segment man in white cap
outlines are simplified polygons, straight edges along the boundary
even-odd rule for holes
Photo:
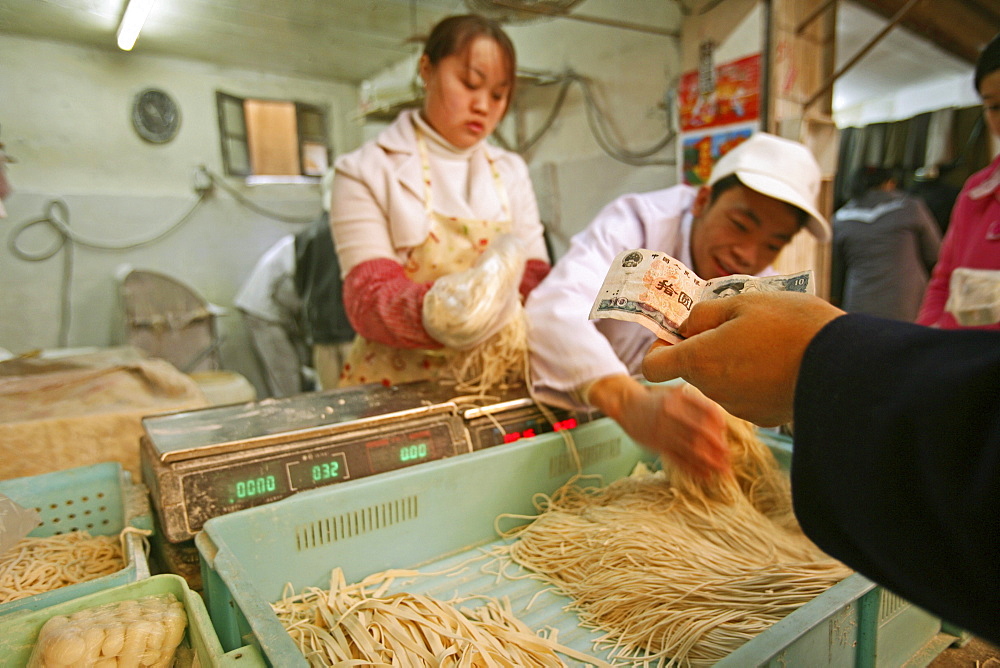
[[[577,410],[593,407],[617,421],[636,442],[669,455],[675,464],[697,476],[727,468],[723,417],[717,405],[697,393],[677,387],[651,386],[639,382],[642,357],[656,337],[644,327],[614,319],[589,320],[589,311],[616,254],[635,247],[661,251],[677,259],[705,280],[732,274],[773,275],[770,263],[803,227],[823,242],[830,238],[829,224],[816,208],[822,174],[811,152],[802,144],[759,131],[724,155],[716,164],[706,185],[699,188],[683,185],[646,193],[625,195],[608,204],[585,230],[574,236],[568,250],[526,302],[533,393],[545,402]]]

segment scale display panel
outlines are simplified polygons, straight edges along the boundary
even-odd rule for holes
[[[307,433],[324,427],[332,431],[353,430],[356,425],[372,420],[395,419],[402,413],[417,412],[450,402],[454,393],[435,383],[409,383],[389,387],[369,385],[294,396],[148,417],[143,419],[144,430],[162,461],[169,462],[244,449],[251,443],[265,444],[276,441],[286,441],[297,432]]]
[[[349,438],[268,456],[258,456],[242,461],[233,461],[231,457],[220,457],[214,466],[209,461],[190,471],[176,473],[181,489],[185,520],[184,533],[194,534],[212,517],[276,501],[295,493],[454,455],[467,450],[465,439],[455,439],[454,425],[443,421],[425,427],[386,434]]]
[[[524,387],[516,388],[495,397],[455,397],[452,389],[439,383],[421,382],[388,387],[374,385],[145,417],[140,449],[143,478],[149,488],[164,536],[173,544],[192,538],[211,517],[277,501],[299,492],[432,461],[560,429],[571,428],[584,419],[564,411],[556,411],[555,426],[529,398]]]

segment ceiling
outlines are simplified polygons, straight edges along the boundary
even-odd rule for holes
[[[979,52],[992,37],[1000,32],[1000,3],[996,0],[917,0],[902,16],[895,28],[882,35],[889,26],[895,24],[894,17],[912,0],[858,0],[854,3],[842,2],[838,3],[836,72],[847,68],[858,54],[862,56],[838,78],[834,91],[834,110],[840,109],[883,96],[886,92],[957,77],[963,86],[968,86],[967,103],[977,103],[971,74]]]
[[[860,4],[889,20],[902,10],[906,10],[901,19],[900,25],[945,51],[970,64],[975,63],[979,52],[1000,30],[1000,3],[995,0],[920,0],[908,7],[911,0],[857,0]]]
[[[465,0],[156,0],[133,53],[177,56],[238,68],[358,83],[413,53],[415,47],[409,38],[422,32],[445,15],[469,11]],[[840,100],[860,99],[922,81],[969,72],[980,48],[1000,29],[1000,2],[994,0],[841,0],[838,4],[837,47],[839,68],[867,46],[900,9],[913,2],[901,23],[837,80],[835,92]],[[126,0],[0,0],[0,32],[85,44],[115,50],[115,34]],[[582,18],[587,13],[586,0],[527,0],[537,6],[561,1],[574,6],[570,11]],[[695,0],[665,0],[691,5]],[[483,7],[483,0],[474,0],[477,7]]]
[[[412,53],[415,47],[406,41],[448,14],[465,11],[461,0],[156,0],[132,51],[137,54],[176,56],[235,68],[357,83]],[[0,32],[83,44],[117,51],[116,31],[127,0],[0,0]]]

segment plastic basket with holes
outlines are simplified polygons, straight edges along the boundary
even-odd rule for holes
[[[75,531],[86,531],[93,535],[118,535],[127,525],[142,530],[153,530],[147,491],[143,485],[132,483],[131,474],[115,461],[33,476],[0,481],[0,492],[24,507],[37,509],[42,523],[28,535],[35,537],[47,537]],[[106,589],[148,578],[150,573],[143,536],[138,532],[125,534],[125,567],[115,573],[0,604],[0,616],[22,610],[37,610]]]
[[[495,534],[499,515],[508,514],[504,528],[511,529],[516,518],[536,515],[535,494],[553,494],[577,469],[560,432],[550,432],[483,450],[301,492],[286,499],[210,519],[195,539],[201,559],[206,605],[223,648],[230,650],[252,644],[274,666],[310,668],[269,604],[281,599],[287,582],[298,592],[307,587],[329,588],[331,569],[339,566],[349,583],[390,568],[419,569],[428,577],[413,581],[411,591],[448,601],[457,596],[488,596],[507,601],[515,615],[531,629],[549,629],[561,644],[606,662],[614,661],[612,644],[598,642],[604,633],[583,627],[569,599],[556,594],[548,584],[508,568],[500,578],[495,563],[468,564],[506,542]],[[837,668],[844,666],[888,667],[922,665],[958,638],[937,619],[855,573],[814,598],[718,662],[717,667],[794,666]],[[573,429],[577,457],[585,474],[599,474],[606,483],[629,474],[635,465],[652,455],[638,446],[609,418],[602,418]],[[761,432],[761,437],[784,467],[791,461],[791,439]]]

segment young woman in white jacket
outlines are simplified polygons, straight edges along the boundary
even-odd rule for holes
[[[344,279],[344,298],[347,314],[358,335],[341,374],[340,386],[374,383],[388,385],[409,381],[439,378],[451,358],[495,335],[509,318],[511,300],[521,300],[550,270],[535,197],[526,164],[520,156],[486,143],[507,110],[515,83],[516,61],[513,45],[497,23],[472,14],[446,18],[432,30],[418,64],[425,91],[422,109],[405,111],[375,139],[336,160],[330,207],[331,225]],[[485,282],[498,289],[474,296],[475,319],[449,298],[444,289],[481,282],[484,272],[493,272]],[[496,267],[507,267],[509,278],[499,280]],[[440,279],[466,271],[446,284]]]

